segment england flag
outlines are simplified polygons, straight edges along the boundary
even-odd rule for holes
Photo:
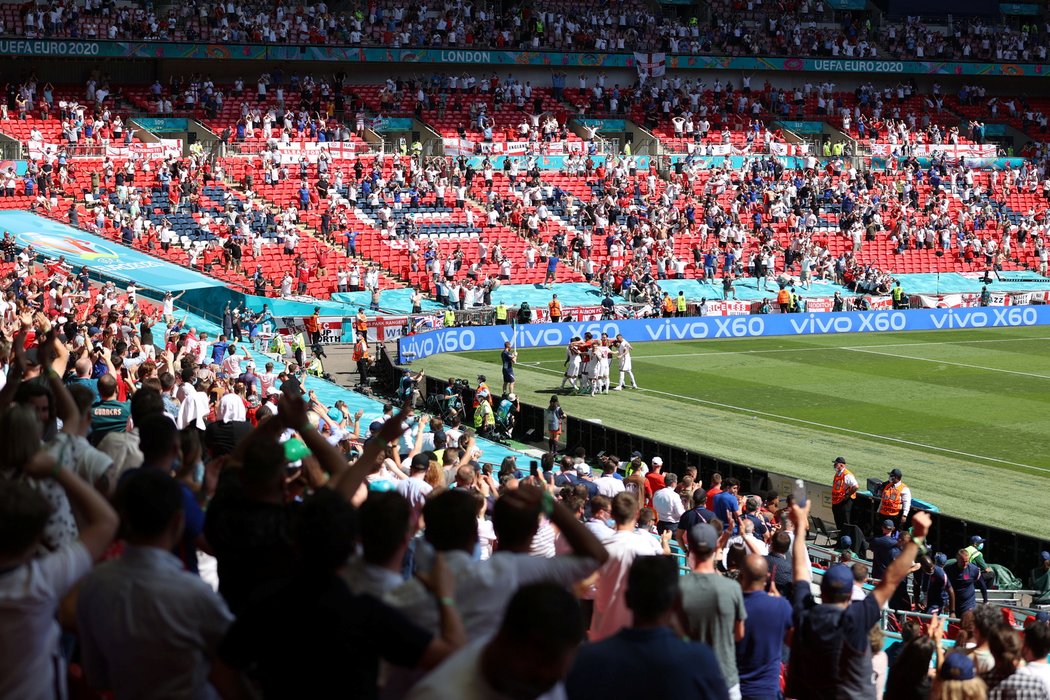
[[[643,82],[646,78],[663,76],[666,72],[666,53],[641,53],[635,52],[634,57],[639,76]]]

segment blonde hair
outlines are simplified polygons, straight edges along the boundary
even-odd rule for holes
[[[977,677],[965,681],[937,679],[934,683],[931,695],[931,700],[987,700],[987,686],[981,678]]]

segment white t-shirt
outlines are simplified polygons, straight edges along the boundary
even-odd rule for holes
[[[56,685],[65,686],[65,665],[58,647],[60,629],[55,617],[59,602],[81,577],[90,571],[92,563],[90,554],[80,541],[76,540],[45,556],[34,560],[0,576],[0,697],[24,700],[51,700],[56,697]]]
[[[612,476],[603,476],[594,480],[600,494],[609,498],[613,498],[617,494],[624,491],[625,487],[623,481]]]

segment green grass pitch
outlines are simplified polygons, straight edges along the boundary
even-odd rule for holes
[[[900,467],[915,495],[938,505],[945,513],[1045,537],[1046,491],[1050,484],[1050,328],[1001,329],[638,343],[634,347],[634,373],[641,388],[597,396],[563,396],[562,404],[571,419],[592,420],[719,457],[810,480],[831,482],[833,457],[843,455],[861,480]],[[565,350],[561,347],[519,351],[516,391],[524,402],[545,406],[561,379]],[[500,390],[499,352],[470,352],[435,356],[412,364],[437,377],[489,375],[494,390]],[[614,358],[611,370],[614,387],[620,375]]]

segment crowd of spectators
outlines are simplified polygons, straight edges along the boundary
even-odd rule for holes
[[[5,634],[0,637],[0,691],[12,697],[54,697],[108,691],[115,697],[285,697],[291,695],[411,698],[583,698],[652,692],[713,698],[788,697],[1050,698],[1050,627],[1043,616],[1025,620],[1023,633],[1006,623],[998,608],[977,605],[973,585],[983,572],[961,552],[953,566],[928,549],[931,515],[913,512],[906,532],[889,523],[873,546],[873,569],[843,550],[838,562],[814,570],[808,549],[809,509],[773,493],[749,494],[731,477],[704,484],[694,466],[673,474],[660,458],[547,454],[526,473],[511,456],[495,469],[467,429],[390,405],[366,429],[344,404],[321,405],[297,365],[261,370],[223,335],[215,341],[185,324],[168,300],[161,309],[144,304],[133,286],[123,291],[83,285],[86,302],[68,310],[8,295],[0,312],[0,429],[6,437],[0,460],[0,517],[5,535],[0,554],[0,598]],[[945,643],[942,618],[904,625],[901,642],[883,650],[882,608],[911,609],[898,595],[911,575],[918,609],[961,614],[952,652]],[[63,268],[48,265],[55,290]]]
[[[208,4],[196,0],[159,12],[149,5],[121,5],[105,0],[59,0],[31,6],[8,18],[1,29],[7,34],[35,38],[67,38],[289,44],[327,44],[356,46],[468,48],[580,51],[664,51],[674,54],[770,55],[869,58],[992,60],[1000,62],[1045,62],[1047,27],[1035,21],[1012,24],[1004,20],[953,20],[931,26],[912,16],[898,21],[883,18],[878,27],[865,12],[833,10],[819,0],[782,0],[777,2],[712,0],[704,8],[699,22],[694,14],[661,13],[642,2],[618,3],[614,9],[593,2],[583,6],[558,0],[538,0],[509,7],[489,2],[445,3],[436,7],[423,3],[356,2],[336,9],[323,2],[290,5],[243,2]]]

